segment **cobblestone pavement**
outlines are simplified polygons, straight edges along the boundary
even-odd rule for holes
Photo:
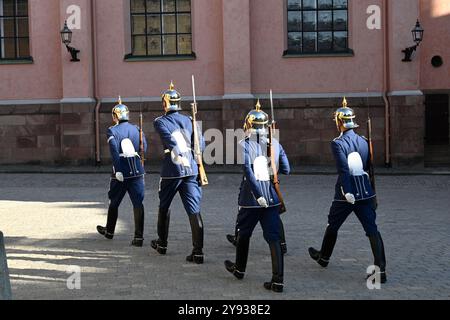
[[[388,281],[380,290],[367,290],[364,276],[372,260],[369,242],[355,216],[351,216],[343,226],[329,268],[322,269],[308,257],[308,246],[319,247],[326,224],[326,217],[333,192],[335,177],[326,175],[290,176],[282,181],[289,212],[283,216],[286,228],[289,252],[285,260],[285,293],[280,295],[266,291],[261,284],[272,276],[269,249],[258,226],[252,239],[246,278],[242,281],[237,280],[224,270],[223,260],[235,257],[233,247],[225,240],[225,234],[232,232],[237,211],[236,203],[240,174],[210,174],[211,185],[204,189],[203,216],[206,230],[205,239],[205,265],[192,265],[184,261],[191,248],[191,238],[188,220],[177,197],[173,205],[170,230],[168,255],[160,256],[149,248],[150,240],[156,236],[156,221],[158,176],[152,175],[146,176],[146,239],[144,248],[129,247],[133,228],[131,204],[127,197],[122,205],[115,239],[110,241],[99,236],[95,231],[96,224],[106,224],[108,174],[0,174],[0,230],[4,232],[14,299],[450,299],[450,176],[383,176],[378,179],[379,198],[378,223],[386,245]],[[66,287],[71,265],[81,267],[81,289],[70,290]]]

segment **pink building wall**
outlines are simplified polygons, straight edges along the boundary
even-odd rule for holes
[[[61,44],[59,32],[60,28],[60,16],[59,1],[51,0],[29,0],[30,32],[30,50],[34,60],[33,64],[13,65],[0,65],[0,100],[13,99],[59,99],[62,95],[61,54],[60,52]]]
[[[257,0],[253,0],[251,13],[253,90],[257,93],[266,93],[270,87],[277,93],[296,94],[346,92],[365,92],[367,87],[372,91],[382,91],[382,30],[368,30],[366,26],[367,16],[365,11],[370,4],[381,5],[381,1],[366,0],[350,1],[349,20],[350,47],[355,53],[354,57],[301,57],[285,58],[281,56],[286,47],[286,7],[276,0],[267,0],[265,6],[261,6]]]
[[[383,5],[383,0],[368,0],[350,1],[349,18],[350,47],[355,53],[353,57],[342,57],[286,58],[281,55],[286,48],[286,1],[266,0],[263,6],[258,0],[241,0],[216,1],[192,0],[193,30],[193,49],[197,56],[195,60],[124,62],[124,55],[130,52],[129,0],[97,0],[97,41],[99,96],[103,98],[112,98],[119,94],[125,97],[157,97],[170,80],[174,80],[178,88],[186,95],[190,95],[190,76],[195,73],[200,96],[221,96],[229,94],[264,94],[271,88],[278,93],[290,94],[363,92],[368,88],[373,92],[380,92],[382,88],[382,56],[383,30],[368,30],[366,26],[367,15],[366,10],[369,5]],[[93,97],[90,0],[30,0],[30,18],[31,52],[35,63],[24,65],[1,65],[0,70],[0,99],[60,99]],[[449,30],[450,3],[437,0],[424,1],[397,0],[389,2],[390,47],[391,91],[414,90],[420,89],[422,81],[424,89],[450,87],[448,68],[435,69],[429,66],[430,55],[441,54],[446,62],[450,57],[447,45],[450,35],[440,30]],[[82,10],[82,29],[74,30],[73,45],[81,50],[81,63],[70,63],[69,54],[59,40],[59,31],[66,16],[66,7],[73,4],[79,5]],[[417,53],[418,57],[410,63],[403,63],[401,50],[413,43],[409,32],[419,16],[426,30],[424,42]]]
[[[197,95],[214,96],[223,96],[223,85],[224,81],[223,72],[222,9],[221,1],[212,1],[196,0],[192,1],[193,50],[198,57],[194,60],[170,61],[156,61],[128,62],[124,61],[124,55],[130,53],[129,34],[129,11],[124,13],[124,8],[127,8],[128,0],[98,0],[97,11],[103,13],[97,17],[98,35],[98,52],[99,90],[101,98],[112,98],[120,94],[125,97],[137,97],[141,94],[146,97],[159,97],[161,92],[165,90],[172,79],[175,83],[177,88],[185,95],[191,95],[191,75],[195,74],[198,91]]]
[[[450,92],[450,52],[449,48],[450,40],[450,1],[432,0],[421,0],[421,20],[426,31],[424,40],[420,47],[421,73],[421,89],[426,90],[445,89]],[[437,55],[442,56],[444,63],[442,67],[436,68],[431,65],[431,61],[432,57]]]

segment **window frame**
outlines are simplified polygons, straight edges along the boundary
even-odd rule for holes
[[[27,7],[27,15],[18,15],[18,0],[13,0],[14,2],[13,15],[4,15],[4,1],[0,0],[1,3],[0,8],[0,18],[4,19],[7,18],[12,18],[14,21],[14,35],[9,37],[4,36],[4,23],[2,28],[0,28],[0,64],[15,63],[24,63],[33,61],[31,54],[30,20],[29,13],[29,1],[25,0]],[[14,57],[5,57],[3,53],[4,49],[1,41],[7,39],[13,39],[14,43]],[[26,18],[28,20],[27,25],[27,36],[18,36],[18,19],[22,18]],[[28,56],[18,56],[19,52],[19,41],[22,39],[28,39]]]
[[[337,0],[331,0],[331,8],[323,9],[319,7],[318,0],[315,0],[315,8],[304,8],[304,0],[297,0],[301,2],[301,7],[297,9],[289,9],[289,0],[285,0],[285,25],[286,31],[285,33],[286,49],[283,53],[283,57],[313,57],[336,56],[353,56],[354,52],[350,47],[350,18],[351,0],[347,0],[347,4],[346,8],[334,8],[335,2]],[[301,31],[290,31],[289,26],[289,12],[298,12],[301,16]],[[331,33],[331,50],[319,50],[319,34],[323,32]],[[346,43],[346,48],[343,50],[334,50],[335,36],[335,32],[347,32]],[[297,50],[289,47],[289,34],[295,32],[302,33],[302,38],[301,50]],[[303,45],[304,43],[304,33],[310,33],[315,33],[315,51],[304,51]],[[331,27],[323,30],[319,29],[319,16],[321,12],[325,12],[327,11],[331,12]],[[336,11],[344,11],[346,14],[346,25],[345,30],[335,29],[335,23],[334,19]],[[305,32],[304,12],[315,12],[315,29],[310,31],[306,30]]]
[[[149,11],[147,5],[147,0],[144,1],[144,12],[133,12],[132,0],[129,1],[130,26],[130,38],[131,52],[125,56],[125,60],[131,61],[154,60],[179,60],[192,59],[196,57],[196,55],[193,50],[192,13],[192,1],[190,1],[190,11],[178,11],[178,1],[174,0],[175,6],[174,11],[163,11],[163,1],[159,0],[159,4],[160,6],[159,11],[155,12]],[[182,35],[189,35],[191,38],[191,52],[186,54],[179,54],[179,47],[178,38]],[[164,54],[164,36],[174,36],[176,40],[175,43],[176,54]],[[163,17],[166,15],[173,15],[175,19],[175,32],[171,32],[163,33]],[[138,55],[134,54],[134,47],[135,43],[134,38],[140,36],[145,38],[145,47],[146,55]],[[149,54],[149,42],[148,38],[152,36],[160,37],[160,54]],[[133,18],[137,16],[143,16],[145,19],[145,33],[134,33],[133,26]],[[178,16],[184,14],[189,14],[190,32],[179,32],[179,27]],[[148,33],[148,16],[159,16],[159,26],[160,28],[159,33]]]

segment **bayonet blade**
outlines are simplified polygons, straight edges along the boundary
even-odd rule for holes
[[[193,74],[192,77],[192,82],[193,98],[193,103],[196,104],[196,96],[195,83],[195,79]]]
[[[271,89],[270,92],[270,100],[271,110],[272,122],[275,122],[274,113],[273,97],[273,94]]]

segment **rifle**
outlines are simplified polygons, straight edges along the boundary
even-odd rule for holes
[[[281,215],[287,211],[283,197],[280,188],[280,183],[278,177],[278,171],[275,158],[275,153],[273,141],[276,128],[276,124],[274,116],[274,112],[273,99],[272,90],[270,90],[270,101],[271,105],[272,121],[269,127],[269,136],[267,148],[267,151],[270,158],[272,173],[272,182],[276,192],[281,204],[280,213]]]
[[[194,149],[194,153],[196,161],[198,165],[198,167],[201,187],[209,184],[205,170],[202,158],[202,153],[200,145],[198,129],[196,120],[197,108],[196,96],[195,87],[195,82],[194,75],[192,75],[193,100],[192,107],[192,119],[193,131]]]
[[[375,179],[374,164],[373,166],[374,160],[374,151],[372,139],[372,125],[370,115],[370,109],[368,93],[368,88],[367,91],[367,103],[368,109],[367,130],[367,136],[369,148],[369,161],[368,165],[369,169],[369,174],[370,182],[374,192],[376,192],[376,184]],[[374,199],[376,207],[378,205],[377,200],[377,198]]]
[[[144,146],[143,127],[143,118],[142,109],[141,107],[139,119],[140,135],[140,156],[142,165],[144,168],[145,160],[145,153]]]

